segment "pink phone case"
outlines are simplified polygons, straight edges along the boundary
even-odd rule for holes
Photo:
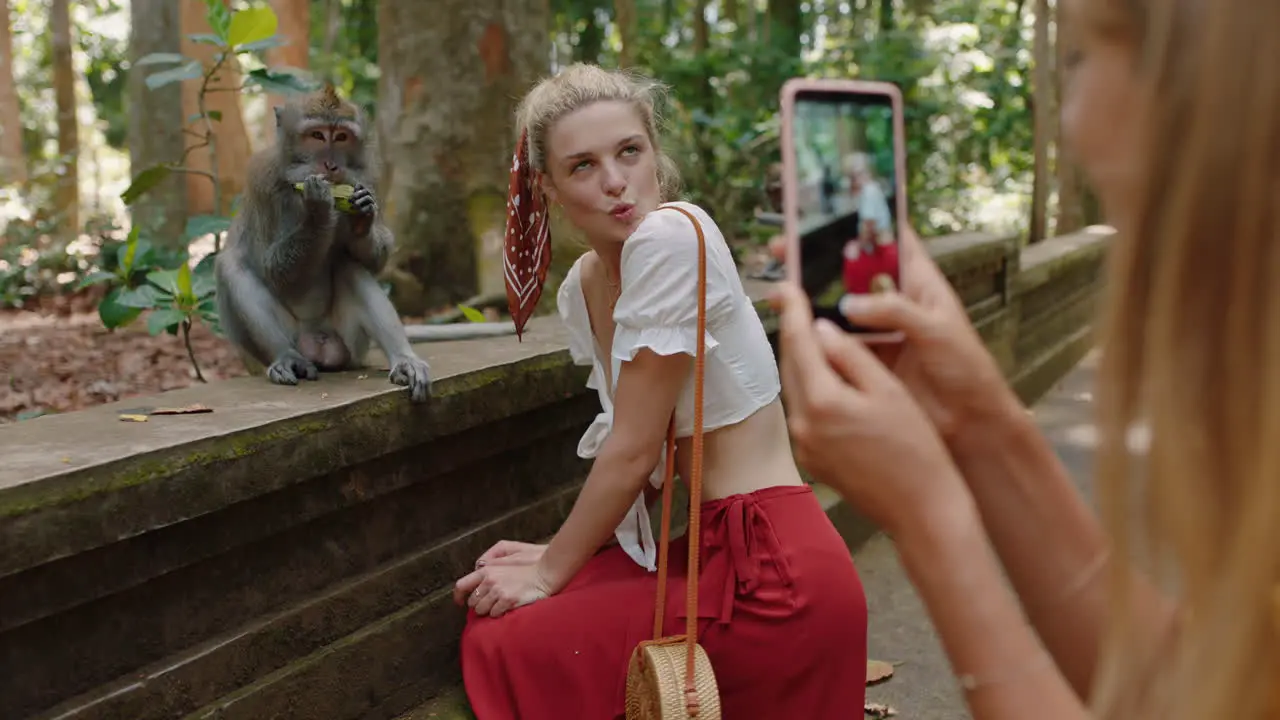
[[[786,244],[786,269],[788,282],[801,283],[798,204],[797,189],[795,185],[796,161],[793,131],[795,98],[798,93],[806,91],[882,95],[890,98],[893,113],[895,180],[896,190],[895,209],[899,248],[902,233],[907,226],[907,198],[905,184],[905,132],[902,94],[896,86],[887,82],[833,79],[793,78],[785,82],[780,92],[781,104],[781,137],[784,237]],[[904,336],[899,332],[882,333],[858,333],[858,337],[866,343],[901,342]],[[904,281],[900,269],[897,280],[899,292],[905,290]]]

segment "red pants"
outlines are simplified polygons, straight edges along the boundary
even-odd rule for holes
[[[699,641],[709,655],[718,683],[724,720],[844,720],[861,717],[865,696],[867,617],[866,599],[848,550],[809,487],[782,486],[703,503],[699,603]],[[469,700],[478,720],[612,720],[623,717],[627,663],[636,644],[651,637],[657,575],[638,566],[616,545],[598,552],[559,594],[494,619],[470,613],[462,638],[462,669]],[[672,542],[665,634],[684,632],[687,544],[683,537]]]

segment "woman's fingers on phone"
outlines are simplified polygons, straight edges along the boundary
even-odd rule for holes
[[[851,334],[845,332],[829,320],[821,319],[815,324],[818,343],[828,364],[845,382],[862,391],[866,391],[882,380],[888,375],[888,371],[881,362],[863,342]]]
[[[863,295],[846,295],[840,302],[840,312],[853,324],[888,332],[899,331],[910,337],[919,335],[927,329],[930,318],[922,307],[904,294],[894,292]]]

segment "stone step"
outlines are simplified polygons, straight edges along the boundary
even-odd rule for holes
[[[540,501],[453,536],[436,545],[387,564],[306,601],[217,638],[67,702],[38,717],[51,720],[165,720],[196,712],[190,717],[245,718],[323,717],[327,720],[377,717],[368,715],[369,710],[387,702],[403,711],[444,688],[457,686],[456,645],[464,614],[451,603],[451,581],[468,571],[477,556],[501,538],[548,536],[560,525],[576,497],[580,481],[575,481]]]
[[[464,692],[460,688],[449,691],[430,700],[418,707],[396,718],[395,720],[477,720],[469,708]]]
[[[115,568],[146,568],[144,580],[99,596],[83,594],[76,603],[0,631],[0,717],[27,717],[126,677],[134,679],[194,648],[218,642],[231,630],[248,626],[329,593],[331,589],[434,546],[464,530],[540,501],[586,471],[587,463],[575,455],[577,442],[588,419],[564,411],[578,406],[576,399],[568,404],[531,412],[370,462],[336,471],[195,520],[159,528],[148,534],[33,570],[26,591],[18,575],[0,581],[0,617],[11,608],[32,618],[46,593],[31,589],[59,585],[52,577],[71,579],[97,561]],[[186,549],[197,560],[176,568],[168,565]],[[440,578],[419,588],[425,593],[453,579]],[[280,664],[315,649],[309,644],[299,652],[289,651]],[[237,678],[234,687],[261,676],[257,670]],[[584,413],[595,409],[582,402]]]

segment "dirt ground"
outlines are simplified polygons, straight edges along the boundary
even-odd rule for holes
[[[40,414],[71,411],[124,398],[188,386],[198,382],[181,337],[162,334],[153,338],[146,331],[145,315],[126,328],[109,331],[104,329],[95,309],[97,297],[88,294],[69,297],[44,298],[34,309],[0,310],[0,380],[0,424]],[[246,374],[245,368],[229,343],[202,325],[192,331],[192,345],[205,378],[210,381]]]

